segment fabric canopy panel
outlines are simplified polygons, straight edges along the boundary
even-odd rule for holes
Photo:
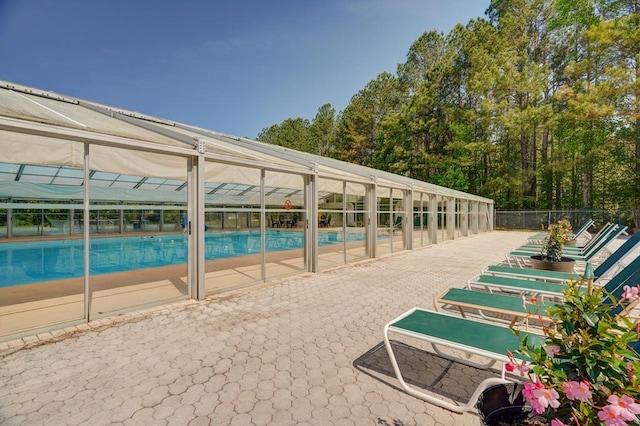
[[[218,138],[211,132],[204,131],[198,132],[179,127],[175,127],[154,123],[153,126],[170,132],[175,133],[194,141],[200,140],[205,142],[206,152],[210,154],[219,154],[240,159],[248,160],[257,164],[261,164],[267,166],[275,166],[281,168],[285,168],[289,171],[301,173],[309,173],[311,164],[307,161],[301,164],[290,161],[285,158],[281,158],[252,150],[238,144],[233,144],[233,140],[229,141]]]
[[[8,198],[16,200],[31,200],[35,199],[46,200],[73,201],[82,201],[84,194],[84,187],[39,184],[33,183],[0,181],[0,198]],[[124,203],[166,203],[183,204],[187,202],[187,191],[154,191],[138,189],[110,188],[91,186],[90,191],[90,197],[93,202],[108,201]],[[205,203],[210,207],[217,205],[232,206],[236,205],[249,206],[260,206],[260,198],[259,193],[249,193],[244,195],[226,194],[205,194]],[[286,200],[292,201],[295,206],[304,206],[304,193],[289,195],[276,194],[269,197],[269,204],[280,206],[284,204]],[[39,205],[33,204],[34,209]]]
[[[84,187],[80,186],[52,185],[40,184],[25,182],[6,182],[0,182],[0,197],[4,198],[21,199],[61,200],[70,201],[79,201],[83,200],[84,194]],[[91,199],[95,201],[143,202],[157,202],[186,203],[187,199],[187,195],[186,191],[153,191],[137,189],[112,188],[98,187],[90,187],[89,192]],[[34,208],[38,205],[33,204]]]
[[[0,140],[2,143],[2,148],[0,151],[0,162],[20,164],[30,164],[61,165],[82,168],[84,160],[84,145],[80,143],[51,138],[44,136],[32,135],[0,130]]]
[[[187,162],[186,158],[177,156],[127,149],[96,145],[91,145],[90,150],[90,169],[107,172],[149,177],[157,177],[184,180],[187,180]]]
[[[84,107],[81,103],[71,103],[23,93],[19,93],[8,90],[0,90],[0,116],[15,118],[58,126],[78,129],[157,143],[170,146],[184,147],[183,143],[111,117]]]

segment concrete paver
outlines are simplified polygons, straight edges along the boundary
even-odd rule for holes
[[[0,346],[0,425],[87,424],[164,425],[478,425],[476,413],[457,415],[412,397],[400,390],[381,343],[384,324],[415,305],[431,308],[433,297],[447,287],[460,287],[484,266],[502,261],[506,252],[524,242],[528,233],[495,231],[315,274],[310,274],[220,295],[200,302],[187,301],[90,325],[83,330],[73,329],[42,334]],[[466,397],[483,377],[478,371],[451,363],[419,350],[421,345],[407,341],[410,345],[399,350],[398,357],[412,362],[409,374],[429,384],[435,369],[442,369],[441,392],[454,398]]]

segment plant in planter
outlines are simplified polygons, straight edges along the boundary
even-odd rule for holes
[[[548,424],[552,426],[573,425],[598,425],[617,426],[640,423],[640,356],[637,352],[640,348],[640,325],[626,316],[615,315],[631,304],[637,302],[640,285],[633,287],[625,286],[621,300],[617,301],[602,289],[589,287],[588,291],[582,291],[580,282],[571,282],[566,290],[564,301],[549,308],[546,313],[556,323],[554,327],[544,329],[545,341],[543,346],[531,345],[524,336],[517,354],[530,362],[516,362],[511,354],[512,362],[508,364],[507,369],[527,377],[531,380],[524,384],[522,394],[532,407],[532,416],[521,424]]]
[[[571,234],[571,224],[565,219],[566,224],[561,221],[549,226],[549,233],[544,239],[540,255],[531,256],[532,264],[535,269],[545,269],[572,272],[575,260],[562,256],[564,245],[566,240]]]
[[[558,222],[559,227],[562,234],[563,241],[565,245],[575,245],[576,241],[576,237],[574,233],[573,234],[573,229],[571,224],[569,220],[564,218]]]

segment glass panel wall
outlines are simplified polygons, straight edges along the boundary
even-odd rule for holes
[[[382,256],[392,252],[392,239],[391,235],[393,231],[393,217],[392,192],[391,188],[387,188],[379,186],[378,185],[376,197],[377,214],[376,249],[377,256]]]
[[[0,234],[6,239],[0,246],[0,336],[24,333],[44,327],[77,322],[84,318],[84,245],[78,220],[82,212],[83,185],[83,169],[66,167],[62,173],[78,175],[73,181],[63,181],[56,178],[61,168],[51,166],[1,163],[0,168]],[[1,172],[15,170],[13,175]],[[77,149],[82,150],[82,145],[78,144]]]
[[[318,204],[318,233],[319,255],[319,266],[321,270],[367,258],[365,218],[365,185],[325,179],[321,179],[318,185],[321,189]]]
[[[488,215],[489,217],[488,209],[488,205],[485,203],[479,203],[480,205],[479,218],[478,217],[479,225],[479,232],[486,232],[488,228]]]
[[[187,298],[189,294],[187,275],[187,234],[181,231],[180,218],[187,209],[187,192],[186,187],[187,159],[155,153],[145,153],[144,160],[138,158],[135,167],[127,163],[127,159],[133,156],[133,151],[109,147],[91,146],[89,154],[91,174],[90,187],[89,217],[81,222],[81,226],[89,228],[91,245],[89,251],[90,318],[94,319],[146,306],[157,305]],[[147,176],[136,174],[137,169],[156,174],[158,169],[164,170],[168,175]],[[157,163],[168,167],[159,168]],[[176,179],[183,175],[184,180]]]
[[[471,233],[473,234],[477,234],[478,232],[478,206],[479,202],[473,200],[470,204],[470,225]]]
[[[263,281],[262,266],[261,207],[261,169],[232,166],[208,162],[205,171],[206,181],[204,185],[205,201],[205,292],[209,294],[241,287]]]
[[[404,195],[403,191],[398,189],[392,189],[392,201],[393,213],[391,218],[392,222],[391,232],[392,240],[392,252],[398,252],[406,249],[405,240],[405,235],[408,224],[405,209],[404,200],[403,202]]]
[[[343,181],[324,179],[318,179],[319,190],[318,209],[318,249],[319,269],[322,270],[339,265],[343,265],[346,261],[345,256],[345,229],[344,211],[345,207],[344,186]]]
[[[462,221],[462,200],[456,198],[454,199],[455,215],[455,219],[454,224],[455,222],[454,233],[454,238],[458,238],[463,237],[461,219]]]
[[[265,265],[266,279],[271,279],[299,273],[307,270],[305,255],[305,224],[307,219],[305,201],[304,178],[299,175],[267,171],[265,177],[265,214],[267,218],[267,228],[265,244]]]
[[[465,237],[469,235],[469,225],[468,227],[469,221],[468,216],[469,201],[467,200],[462,200],[461,203],[461,214],[460,218],[461,228],[461,234]]]
[[[5,207],[0,209],[7,218],[12,229],[6,232],[13,237],[0,245],[0,275],[3,279],[0,283],[0,336],[10,334],[23,332],[41,327],[81,320],[84,316],[84,241],[76,235],[69,235],[67,229],[62,229],[63,224],[59,222],[60,229],[48,223],[46,217],[71,215],[71,209],[67,206],[55,204],[40,208],[21,208],[27,205],[14,200],[10,209]],[[30,202],[30,205],[35,207],[36,203]]]
[[[449,222],[448,207],[449,209],[448,197],[442,196],[438,196],[438,242],[442,242],[450,240],[450,236],[448,230]]]
[[[427,221],[425,216],[425,212],[427,208],[427,202],[424,201],[428,196],[422,193],[414,192],[413,195],[413,213],[412,217],[413,235],[413,247],[416,248],[424,246],[427,238],[424,232]]]
[[[346,263],[349,263],[365,259],[369,257],[367,249],[367,235],[366,226],[367,220],[366,197],[365,198],[366,189],[364,185],[352,183],[345,183],[345,210],[342,224],[344,231],[344,238],[346,257]]]
[[[437,242],[437,224],[438,220],[437,215],[437,196],[433,194],[426,194],[424,198],[423,198],[425,206],[424,221],[424,237],[425,245],[433,244]]]

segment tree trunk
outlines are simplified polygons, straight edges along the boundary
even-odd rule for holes
[[[553,195],[553,177],[552,170],[549,164],[548,158],[549,142],[549,129],[545,128],[543,132],[542,138],[541,161],[542,162],[541,166],[543,170],[543,188],[545,199],[545,209],[552,209]]]
[[[590,166],[583,174],[582,179],[582,208],[587,209],[589,206],[589,190],[591,186],[592,178],[592,174]]]

